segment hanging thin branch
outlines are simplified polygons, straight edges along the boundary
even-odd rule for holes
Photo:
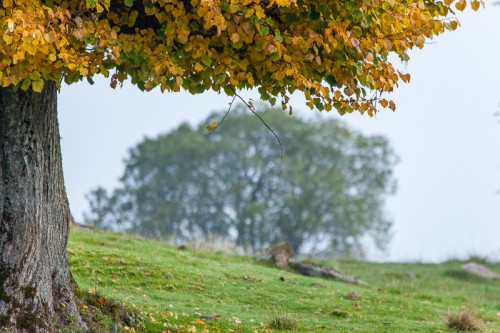
[[[212,128],[210,132],[206,135],[209,135],[213,133],[224,121],[230,112],[234,102],[236,98],[236,95],[235,95],[232,100],[229,104],[229,107],[227,111],[224,115],[220,122],[218,122],[216,126]]]
[[[251,112],[261,121],[264,125],[274,136],[277,140],[280,147],[280,163],[283,164],[283,147],[281,141],[279,137],[276,133],[265,121],[255,110],[253,104],[250,104],[243,99],[239,94],[235,92],[235,97],[238,97]]]
[[[236,98],[239,98],[244,104],[264,125],[275,137],[280,147],[280,163],[283,164],[283,146],[281,140],[277,134],[265,121],[255,110],[254,104],[249,103],[242,98],[235,90],[233,90],[234,94],[233,98],[229,104],[229,107],[227,111],[224,115],[220,122],[218,122],[216,126],[212,127],[208,126],[210,131],[205,135],[211,135],[224,121],[230,112]]]

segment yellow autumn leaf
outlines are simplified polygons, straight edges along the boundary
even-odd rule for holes
[[[255,81],[251,73],[248,73],[246,76],[246,77],[248,84],[250,84],[252,87],[255,83]]]
[[[194,65],[194,69],[195,69],[199,72],[203,70],[203,68],[204,68],[206,67],[202,67],[204,66],[198,62],[195,64]]]
[[[188,35],[186,34],[179,34],[178,37],[178,41],[182,44],[186,44],[188,41]]]
[[[12,36],[8,35],[3,35],[3,39],[7,45],[8,45],[12,44],[13,38]]]
[[[475,11],[477,11],[479,8],[481,3],[480,2],[480,1],[475,0],[471,2],[471,8]]]
[[[245,15],[245,18],[249,18],[253,16],[255,12],[256,11],[252,8],[248,8],[250,9],[247,9],[244,15]]]
[[[180,76],[176,76],[176,82],[179,87],[181,87],[183,85],[184,81],[182,77]]]
[[[25,48],[25,49],[27,53],[33,56],[36,54],[37,50],[37,49],[36,45],[30,44]]]
[[[233,43],[237,43],[240,39],[240,35],[237,33],[233,33],[231,36],[231,40]]]
[[[25,51],[21,51],[16,53],[12,56],[12,59],[14,63],[15,64],[21,60],[24,60],[24,57],[27,55],[23,52]]]
[[[290,6],[293,2],[294,1],[288,0],[274,0],[274,1],[278,6],[282,7],[286,7]]]
[[[365,60],[369,62],[373,62],[374,58],[373,54],[371,52],[367,52],[365,56]]]
[[[383,42],[384,48],[388,51],[390,51],[392,48],[393,44],[390,39],[385,39]]]
[[[266,14],[265,16],[264,10],[260,5],[256,5],[254,8],[255,12],[255,16],[259,19],[265,18]]]
[[[455,6],[459,11],[463,11],[466,7],[467,3],[466,4],[466,0],[461,0],[455,4]]]
[[[10,79],[8,78],[10,77],[4,76],[2,79],[2,87],[6,87],[10,85],[11,83]]]

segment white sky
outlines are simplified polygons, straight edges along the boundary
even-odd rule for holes
[[[402,160],[395,170],[399,188],[396,196],[389,200],[387,208],[394,220],[393,237],[388,256],[371,258],[378,260],[405,261],[440,261],[455,257],[466,257],[473,254],[487,256],[500,260],[500,189],[500,124],[494,115],[500,108],[500,8],[490,5],[476,13],[468,12],[458,14],[463,26],[438,38],[422,50],[415,51],[407,67],[412,76],[411,84],[402,85],[393,95],[398,107],[396,112],[383,111],[374,118],[354,114],[341,117],[352,126],[368,134],[382,134],[388,137]],[[145,136],[152,137],[170,130],[185,121],[195,125],[212,111],[226,109],[230,99],[224,95],[209,93],[193,96],[186,93],[162,94],[158,91],[143,93],[131,85],[117,90],[111,89],[106,81],[99,79],[94,86],[83,83],[63,87],[59,99],[60,120],[64,169],[69,200],[75,218],[79,220],[87,207],[84,195],[99,185],[112,190],[123,171],[123,160],[127,155],[127,149],[141,141]],[[301,96],[297,95],[292,100],[295,109],[308,110]],[[258,100],[258,94],[246,92],[245,97]],[[326,116],[336,116],[333,111]],[[318,111],[306,111],[313,114]]]

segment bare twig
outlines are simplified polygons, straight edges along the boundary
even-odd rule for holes
[[[220,122],[218,122],[216,126],[206,135],[208,135],[212,134],[224,121],[230,112],[235,100],[237,96],[235,95],[229,104],[229,107],[227,111],[224,115]]]
[[[239,94],[235,92],[235,97],[238,97],[251,112],[259,119],[262,123],[274,136],[277,140],[278,143],[280,147],[280,163],[283,164],[283,146],[279,137],[277,134],[265,121],[255,110],[254,106],[250,104],[242,98]]]
[[[239,98],[250,111],[254,114],[275,137],[280,147],[280,163],[283,164],[283,146],[281,140],[277,134],[265,121],[255,110],[254,106],[246,101],[233,89],[234,95],[229,105],[229,107],[227,111],[224,115],[220,122],[218,122],[216,126],[212,128],[206,135],[211,135],[224,121],[230,112],[236,98]]]

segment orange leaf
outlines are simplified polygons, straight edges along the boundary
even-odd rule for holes
[[[474,11],[477,11],[478,10],[480,6],[480,2],[476,0],[475,0],[471,2],[471,6]]]
[[[395,103],[392,101],[390,101],[389,104],[389,108],[393,111],[395,111],[396,107]]]
[[[465,0],[461,0],[455,4],[455,6],[458,10],[463,11],[465,9],[466,5],[467,4]]]

